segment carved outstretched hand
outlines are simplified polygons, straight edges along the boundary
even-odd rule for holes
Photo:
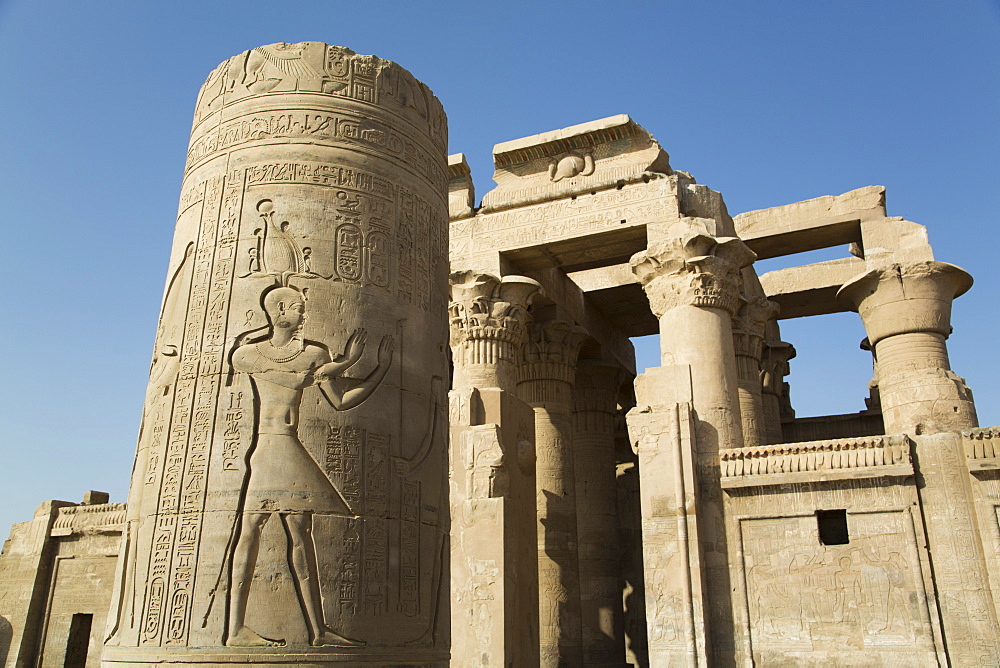
[[[348,365],[352,365],[360,359],[365,349],[367,340],[367,334],[366,330],[362,328],[357,328],[350,336],[345,346],[344,356],[344,360]]]
[[[385,335],[380,343],[378,353],[378,361],[379,365],[387,365],[391,362],[393,354],[393,339],[391,335]]]

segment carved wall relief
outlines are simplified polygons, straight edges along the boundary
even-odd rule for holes
[[[740,529],[744,555],[743,570],[754,659],[760,662],[810,660],[825,656],[845,657],[855,651],[867,661],[885,651],[884,660],[920,662],[936,660],[911,516],[905,511],[849,513],[850,542],[843,545],[824,545],[818,540],[815,515],[741,520]]]

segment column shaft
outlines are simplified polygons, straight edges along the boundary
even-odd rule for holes
[[[584,666],[622,666],[625,657],[622,596],[622,555],[617,503],[614,420],[617,403],[619,369],[613,366],[581,362],[577,368],[575,391],[575,425],[573,438],[576,480],[582,633]]]
[[[538,592],[536,528],[536,495],[533,410],[516,396],[515,387],[520,352],[526,337],[527,307],[539,287],[535,281],[518,276],[497,277],[469,272],[452,274],[451,339],[455,372],[451,397],[451,471],[453,531],[451,559],[452,567],[452,661],[457,665],[535,665],[538,660]]]
[[[539,597],[539,657],[541,666],[578,666],[583,664],[581,637],[580,592],[578,550],[577,502],[573,444],[572,392],[577,353],[584,337],[582,330],[564,322],[551,321],[532,325],[529,342],[524,348],[524,359],[518,391],[523,400],[534,409],[537,456],[536,478]]]

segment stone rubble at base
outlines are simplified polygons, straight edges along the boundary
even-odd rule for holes
[[[979,428],[971,391],[947,359],[951,305],[973,282],[963,269],[934,259],[924,226],[886,215],[885,188],[874,186],[730,217],[721,195],[671,166],[668,155],[646,130],[624,114],[495,145],[495,188],[477,202],[464,155],[447,156],[444,114],[428,89],[395,64],[317,43],[260,47],[226,62],[211,75],[199,95],[171,267],[129,505],[89,491],[81,504],[46,501],[30,521],[15,525],[0,557],[0,661],[8,665],[288,664],[447,665],[463,666],[1000,665],[1000,427]],[[788,388],[796,350],[780,336],[780,320],[854,311],[861,317],[874,367],[863,412],[796,418]],[[754,261],[836,246],[850,247],[850,257],[756,275]],[[660,365],[637,374],[631,337],[659,334]],[[450,295],[445,284],[444,244],[450,244]],[[444,361],[449,343],[451,390]]]

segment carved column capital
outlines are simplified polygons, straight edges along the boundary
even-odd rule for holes
[[[789,361],[796,356],[795,348],[789,343],[781,341],[769,341],[764,344],[761,361],[763,393],[781,396],[783,389],[783,378],[789,374]]]
[[[492,378],[476,379],[489,385],[500,386],[504,384],[502,376],[506,375],[502,366],[510,366],[517,362],[517,352],[527,339],[527,325],[531,318],[527,308],[541,287],[535,280],[520,276],[507,276],[500,278],[488,274],[465,271],[451,274],[451,299],[449,306],[450,340],[456,372],[456,387],[463,385],[470,367],[485,367],[492,371]]]
[[[906,264],[896,264],[866,272],[847,282],[837,293],[837,301],[860,313],[872,346],[887,337],[905,333],[926,332],[937,333],[947,338],[951,330],[950,321],[952,300],[964,293],[972,286],[972,277],[964,270],[952,264],[928,261]]]
[[[967,428],[978,424],[971,392],[964,380],[951,371],[945,339],[951,334],[950,319],[953,299],[968,290],[972,283],[971,276],[960,268],[947,263],[927,261],[904,264],[896,264],[866,272],[845,284],[837,294],[838,301],[857,310],[861,316],[871,344],[874,348],[876,377],[883,420],[887,433],[930,433]]]
[[[528,340],[521,349],[521,363],[518,368],[518,391],[528,404],[545,403],[553,401],[570,402],[569,387],[574,383],[578,353],[588,334],[584,328],[562,320],[551,320],[543,322],[532,322],[528,328]]]
[[[750,357],[759,363],[761,359],[766,324],[777,316],[779,311],[779,305],[763,297],[754,297],[747,299],[741,299],[733,321],[733,329],[735,350],[737,357]]]
[[[722,309],[734,314],[738,304],[739,271],[753,262],[757,256],[737,237],[715,237],[705,234],[690,234],[656,243],[631,258],[630,263],[633,272],[643,286],[654,314],[659,318],[676,306],[687,305]]]

